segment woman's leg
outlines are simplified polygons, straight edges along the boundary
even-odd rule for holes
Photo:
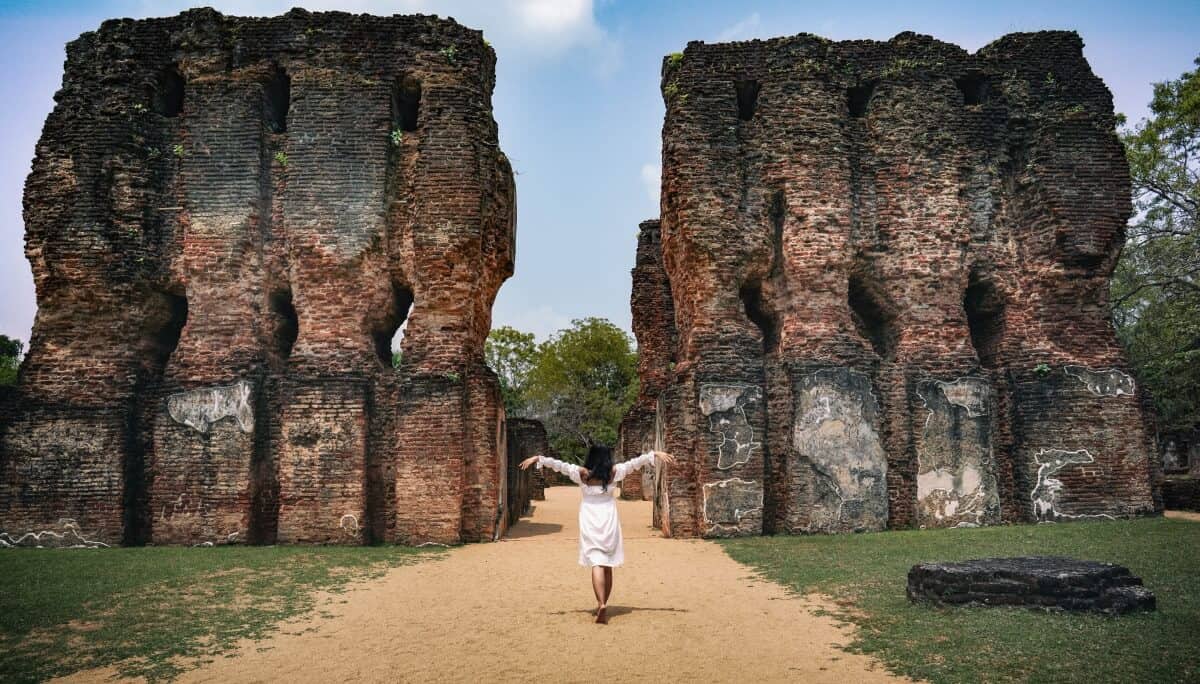
[[[592,566],[591,571],[593,589],[598,603],[598,607],[602,607],[606,605],[607,595],[608,593],[605,584],[606,575],[604,566]]]
[[[603,604],[607,604],[613,588],[613,567],[604,566],[605,584],[604,583],[605,591]]]

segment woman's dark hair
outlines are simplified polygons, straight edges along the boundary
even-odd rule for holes
[[[611,446],[592,444],[589,449],[584,467],[588,472],[591,479],[600,479],[605,492],[612,477],[613,459]]]

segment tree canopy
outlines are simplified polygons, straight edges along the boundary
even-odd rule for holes
[[[485,343],[485,358],[488,365],[498,375],[506,411],[509,415],[520,416],[527,414],[528,402],[526,396],[530,371],[537,362],[538,346],[532,333],[525,333],[509,326],[503,326],[492,330]]]
[[[1131,171],[1135,214],[1128,227],[1127,240],[1112,279],[1113,321],[1135,371],[1154,398],[1164,429],[1188,429],[1200,424],[1200,69],[1183,73],[1178,79],[1154,84],[1150,118],[1121,133]]]
[[[637,355],[629,335],[609,321],[599,318],[575,319],[569,328],[560,331],[541,344],[535,346],[533,335],[504,327],[491,331],[485,350],[488,363],[499,375],[508,414],[538,418],[544,423],[550,443],[562,458],[578,462],[584,458],[589,443],[615,444],[620,421],[637,394]]]
[[[15,384],[23,343],[19,340],[0,335],[0,385],[10,385]]]

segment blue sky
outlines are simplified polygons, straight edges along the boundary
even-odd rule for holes
[[[484,32],[499,54],[494,108],[502,143],[518,174],[518,243],[516,273],[501,289],[494,311],[494,325],[512,325],[543,337],[583,316],[603,316],[630,330],[629,293],[638,222],[658,214],[657,181],[663,108],[658,89],[661,57],[694,40],[716,42],[811,32],[836,40],[857,38],[886,39],[906,29],[926,33],[973,51],[1008,32],[1068,28],[1082,34],[1088,60],[1114,93],[1116,108],[1135,120],[1145,115],[1151,82],[1177,77],[1200,52],[1200,1],[1083,2],[807,2],[765,1],[709,2],[606,0],[318,0],[272,0],[189,2],[134,0],[42,1],[0,0],[0,166],[0,333],[27,341],[36,308],[30,270],[24,257],[21,194],[40,129],[60,82],[65,43],[111,17],[168,16],[188,7],[210,5],[229,15],[273,15],[294,6],[385,14],[417,12],[450,16]]]

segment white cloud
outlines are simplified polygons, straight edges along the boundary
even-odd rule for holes
[[[646,163],[641,168],[641,179],[647,193],[648,198],[653,202],[658,203],[660,199],[661,169],[661,165],[654,163]]]
[[[312,11],[340,11],[381,15],[422,13],[454,18],[463,25],[480,30],[503,58],[508,56],[541,59],[557,56],[570,49],[583,49],[593,53],[597,73],[603,76],[615,71],[621,57],[621,44],[596,23],[594,0],[211,0],[208,4],[224,14],[239,16],[271,16],[281,14],[296,6]],[[186,0],[157,1],[142,0],[143,16],[162,16],[176,13],[197,4]]]
[[[746,39],[754,37],[761,24],[761,18],[758,12],[754,12],[736,23],[720,32],[717,36],[717,42],[725,42]]]

